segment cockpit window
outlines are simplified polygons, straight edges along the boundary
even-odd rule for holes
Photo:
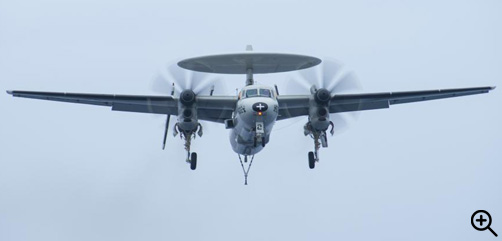
[[[256,89],[248,89],[246,92],[246,97],[254,97],[258,96],[258,90]]]
[[[266,97],[271,98],[273,97],[273,93],[271,89],[248,89],[244,91],[243,91],[239,97],[241,98],[258,97]]]
[[[271,97],[271,91],[268,89],[260,89],[260,96],[265,97]]]

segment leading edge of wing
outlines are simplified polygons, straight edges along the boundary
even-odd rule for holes
[[[15,97],[19,97],[44,100],[93,105],[104,106],[111,106],[113,111],[118,111],[146,113],[178,115],[178,102],[171,96],[152,96],[130,95],[97,94],[53,92],[25,91],[17,91],[7,90],[7,93]],[[198,115],[200,119],[222,123],[226,119],[230,119],[238,98],[234,96],[197,96],[198,110],[200,112]]]
[[[116,99],[123,98],[153,98],[160,99],[173,98],[170,96],[148,95],[125,95],[107,94],[85,93],[80,93],[58,92],[53,92],[35,91],[13,90],[6,90],[6,93],[13,96],[18,96],[22,97],[22,95],[40,95],[55,96],[78,97],[85,97],[108,98],[118,98]]]
[[[490,86],[486,87],[478,87],[466,88],[446,89],[430,90],[412,91],[390,92],[373,93],[353,94],[335,94],[331,100],[340,103],[356,101],[361,101],[368,100],[366,101],[381,100],[390,100],[388,101],[403,99],[420,97],[425,99],[423,100],[427,100],[427,97],[447,95],[452,94],[456,96],[455,94],[476,94],[487,93],[492,90],[496,88],[496,86]]]
[[[391,105],[433,100],[447,98],[465,96],[470,95],[487,93],[497,87],[494,86],[490,86],[486,87],[461,88],[453,89],[426,90],[418,91],[391,92],[377,93],[353,94],[342,94],[333,96],[330,103],[330,113],[366,110],[387,108]]]
[[[177,114],[177,105],[172,96],[151,96],[129,95],[98,94],[80,93],[51,92],[31,91],[14,91],[10,90],[6,92],[16,97],[35,99],[53,101],[71,103],[92,105],[101,106],[111,106],[113,111],[120,111],[159,114]]]

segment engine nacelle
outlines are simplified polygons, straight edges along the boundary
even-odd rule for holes
[[[195,93],[191,90],[184,90],[180,94],[178,106],[178,126],[181,130],[188,131],[196,131],[198,126],[197,110],[196,106],[196,97]]]
[[[312,95],[309,102],[310,107],[309,108],[309,119],[311,128],[317,131],[326,131],[330,125],[329,112],[329,104],[331,97],[331,93],[326,89],[322,88],[317,90],[313,89],[312,91]]]

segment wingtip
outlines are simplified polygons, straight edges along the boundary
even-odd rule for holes
[[[8,90],[6,91],[8,95],[9,94],[12,95],[13,93],[13,91],[12,90]]]
[[[497,87],[495,86],[491,86],[490,89],[493,90]]]

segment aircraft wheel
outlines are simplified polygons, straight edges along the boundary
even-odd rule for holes
[[[314,154],[312,151],[308,153],[309,164],[309,168],[312,169],[316,168],[315,167],[315,159]]]
[[[193,152],[191,154],[190,164],[190,168],[191,170],[195,170],[197,165],[197,153]]]
[[[254,147],[257,147],[257,137],[254,137]]]
[[[265,137],[262,137],[261,141],[262,141],[261,145],[262,143],[262,147],[265,147],[265,143],[266,145],[265,141]]]

